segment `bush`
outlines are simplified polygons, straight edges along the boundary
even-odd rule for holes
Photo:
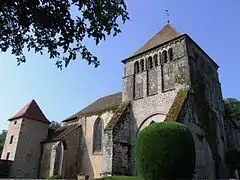
[[[152,124],[141,131],[138,136],[136,142],[136,163],[138,172],[141,177],[145,180],[155,180],[166,179],[170,180],[177,179],[192,179],[195,169],[195,150],[194,141],[191,133],[189,129],[185,126],[179,123],[166,121],[166,122]]]
[[[240,150],[238,149],[234,149],[227,151],[225,154],[225,161],[227,165],[228,165],[231,170],[240,169]]]
[[[52,177],[47,178],[48,180],[53,179],[62,179],[62,177],[61,176],[56,174],[57,175],[50,176]]]

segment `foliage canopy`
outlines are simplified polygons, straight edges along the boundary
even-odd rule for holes
[[[238,99],[232,98],[228,98],[224,100],[225,116],[226,119],[231,121],[237,124],[238,125],[240,125],[240,101]]]
[[[23,52],[25,47],[28,51],[33,50],[37,53],[43,54],[48,53],[50,58],[56,58],[56,64],[58,68],[62,68],[63,64],[67,66],[71,60],[75,60],[79,55],[89,63],[95,65],[96,68],[100,63],[97,59],[87,48],[83,43],[86,38],[93,38],[97,45],[101,40],[105,40],[106,36],[111,34],[114,36],[121,32],[119,26],[120,22],[124,22],[129,19],[124,0],[41,0],[0,0],[0,48],[1,52],[5,52],[10,48],[12,54],[16,56],[17,58],[18,65],[26,61],[26,59]]]
[[[240,150],[238,149],[233,149],[228,151],[227,151],[225,155],[225,161],[226,163],[230,168],[232,170],[236,169],[240,169]]]
[[[7,133],[7,131],[6,130],[2,130],[2,133],[0,135],[0,156],[1,154],[1,153],[3,149],[5,140]]]

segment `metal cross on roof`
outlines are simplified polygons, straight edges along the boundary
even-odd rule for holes
[[[166,9],[165,11],[167,16],[167,22],[169,25],[170,21],[170,17],[169,10]]]

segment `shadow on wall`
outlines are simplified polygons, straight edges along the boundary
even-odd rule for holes
[[[130,126],[130,133],[129,131],[130,137],[129,142],[131,146],[131,149],[129,151],[129,169],[130,175],[134,176],[135,174],[136,176],[137,169],[136,171],[135,155],[135,146],[136,138],[138,130],[137,121],[134,115],[132,108],[130,110],[130,118],[131,116],[130,123],[131,121]]]
[[[8,178],[9,173],[11,166],[13,162],[14,161],[4,160],[0,160],[0,178]]]
[[[93,179],[94,175],[94,172],[90,157],[91,155],[88,150],[87,145],[86,139],[83,133],[82,133],[81,137],[80,144],[78,152],[79,152],[78,155],[80,160],[79,165],[79,170],[78,175],[81,176],[89,176],[89,179]]]

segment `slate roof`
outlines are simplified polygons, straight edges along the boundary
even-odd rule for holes
[[[27,118],[31,120],[34,120],[41,121],[41,122],[50,124],[49,120],[46,117],[43,113],[38,105],[35,100],[33,100],[27,104],[18,112],[12,117],[9,119],[10,121],[13,120],[20,118]]]
[[[122,93],[120,92],[118,93],[117,93],[100,98],[91,104],[89,105],[85,108],[71,116],[63,121],[63,122],[67,122],[76,118],[77,117],[93,113],[103,110],[107,108],[109,108],[119,104],[122,102]]]
[[[80,128],[82,126],[78,124],[72,124],[74,125],[70,125],[62,127],[61,127],[50,133],[49,132],[48,139],[44,141],[43,140],[43,144],[45,142],[49,142],[63,140],[64,138],[65,137],[72,133],[74,131]]]
[[[165,27],[154,36],[145,44],[141,47],[138,51],[128,58],[126,59],[128,59],[142,53],[160,45],[165,43],[178,37],[182,35],[174,29],[176,28],[171,27],[173,26],[169,24],[168,23]],[[123,62],[125,61],[124,59]]]

